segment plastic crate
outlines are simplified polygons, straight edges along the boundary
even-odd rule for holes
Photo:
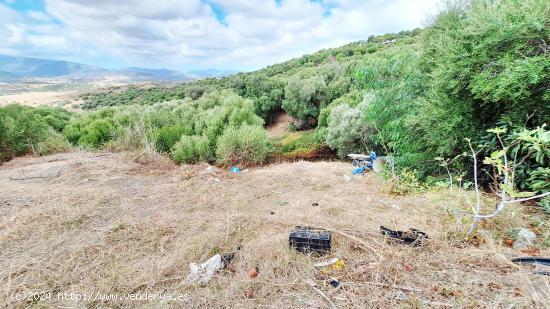
[[[331,232],[323,229],[308,227],[296,226],[295,229],[290,232],[289,237],[289,245],[298,251],[303,252],[326,253],[330,252],[331,246]]]

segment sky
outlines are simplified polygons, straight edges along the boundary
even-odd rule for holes
[[[423,27],[440,8],[440,0],[230,0],[0,0],[0,54],[5,55],[72,61],[114,69],[124,67],[168,68],[184,72],[212,68],[224,70],[247,71],[280,62],[325,48],[336,47],[353,41],[364,40],[369,36]]]

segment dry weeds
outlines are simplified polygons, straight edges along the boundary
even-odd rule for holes
[[[0,167],[0,303],[8,307],[76,306],[81,307],[146,307],[150,308],[193,307],[285,308],[290,307],[370,307],[548,307],[550,296],[549,277],[533,275],[531,269],[519,267],[509,262],[509,258],[524,254],[503,245],[502,231],[511,227],[520,227],[540,214],[508,211],[502,219],[485,225],[482,239],[477,245],[463,240],[455,231],[456,217],[450,213],[466,209],[466,205],[446,191],[399,197],[388,195],[383,181],[372,175],[347,181],[342,175],[350,173],[350,165],[339,162],[303,162],[276,164],[232,174],[225,170],[205,174],[206,164],[177,166],[161,157],[137,157],[137,153],[99,153],[75,152],[38,158],[19,158]],[[335,229],[333,250],[328,257],[320,257],[296,253],[288,248],[288,233],[294,225],[309,225]],[[228,268],[217,274],[206,287],[185,286],[189,262],[202,262],[218,252],[233,251],[241,248]],[[113,301],[56,299],[56,293],[140,293],[187,294],[185,301]],[[428,233],[431,239],[426,247],[412,247],[388,243],[377,233],[380,224],[401,229],[415,227]],[[331,257],[340,257],[345,260],[345,269],[332,273],[343,285],[335,289],[324,281],[315,279],[313,264]],[[24,292],[53,292],[53,299],[41,301],[17,301],[13,297]],[[252,280],[246,275],[249,267],[258,267],[259,275]],[[53,177],[20,179],[22,175],[49,175]],[[548,249],[541,249],[540,255],[549,255]]]

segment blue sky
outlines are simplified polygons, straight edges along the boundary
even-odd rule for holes
[[[154,68],[168,68],[183,71],[211,68],[239,70],[251,70],[325,48],[338,46],[348,42],[363,39],[372,34],[381,34],[420,27],[439,10],[439,0],[366,0],[362,1],[340,0],[115,0],[0,0],[0,54],[72,61],[112,68],[135,66]]]

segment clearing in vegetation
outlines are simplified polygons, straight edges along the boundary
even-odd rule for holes
[[[206,164],[178,166],[164,157],[119,153],[72,152],[35,158],[17,158],[0,167],[0,281],[3,288],[0,298],[2,306],[104,306],[125,308],[151,306],[157,308],[182,307],[330,307],[330,302],[339,307],[393,307],[397,306],[468,307],[548,307],[550,296],[548,277],[533,274],[533,269],[512,264],[509,259],[526,254],[506,246],[514,228],[538,221],[536,254],[549,255],[550,251],[540,243],[548,240],[547,217],[526,206],[511,210],[494,220],[482,222],[479,233],[470,241],[456,233],[457,218],[453,213],[467,210],[467,206],[456,197],[459,192],[446,189],[406,196],[389,195],[386,183],[373,173],[347,181],[351,165],[341,162],[300,162],[277,164],[247,170],[237,174],[211,168]],[[50,291],[54,293],[173,294],[186,294],[186,301],[162,302],[79,300],[14,301],[10,296],[24,291]],[[288,234],[295,225],[322,227],[333,230],[333,251],[321,258],[289,250]],[[189,286],[185,284],[189,263],[205,261],[216,253],[234,251],[241,246],[228,268],[215,274],[206,287]],[[401,230],[413,227],[428,233],[431,241],[422,248],[389,243],[378,233],[379,225]],[[313,264],[334,257],[344,259],[345,267],[330,274],[341,282],[341,287],[335,288],[322,280],[316,280]],[[252,267],[258,267],[258,277],[250,279],[247,272]]]

